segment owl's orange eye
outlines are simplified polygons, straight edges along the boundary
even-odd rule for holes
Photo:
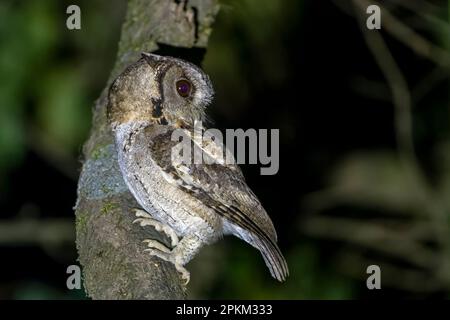
[[[190,95],[191,91],[191,84],[188,80],[184,80],[184,79],[176,82],[176,89],[178,93],[181,97],[187,97]]]

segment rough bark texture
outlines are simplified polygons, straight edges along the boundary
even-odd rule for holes
[[[139,207],[126,187],[119,171],[111,133],[106,122],[106,97],[108,88],[111,82],[126,66],[139,58],[142,51],[156,51],[159,44],[188,48],[206,47],[212,24],[219,8],[217,0],[197,0],[183,1],[161,0],[131,0],[128,5],[127,13],[123,27],[116,64],[104,89],[93,110],[93,123],[91,135],[84,147],[84,162],[78,186],[78,198],[76,206],[76,227],[79,261],[83,267],[84,285],[89,296],[94,299],[181,299],[186,297],[186,291],[176,270],[170,263],[166,263],[143,252],[145,247],[141,240],[153,238],[168,242],[164,238],[149,227],[144,229],[132,223],[134,216],[131,209]]]

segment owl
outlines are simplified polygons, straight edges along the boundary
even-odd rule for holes
[[[214,243],[224,235],[235,235],[259,250],[272,276],[280,281],[284,281],[289,273],[287,264],[277,244],[277,235],[271,220],[258,199],[246,184],[243,174],[236,164],[229,164],[218,161],[208,161],[204,163],[173,163],[172,150],[179,141],[173,141],[172,136],[175,130],[183,130],[196,148],[205,152],[205,146],[191,137],[195,121],[205,121],[207,107],[211,102],[214,94],[210,78],[195,65],[180,59],[143,52],[141,59],[129,66],[111,85],[108,96],[107,119],[114,135],[120,170],[128,188],[142,208],[135,211],[136,220],[142,227],[151,226],[167,235],[171,241],[170,248],[155,240],[144,240],[147,244],[146,252],[163,260],[173,263],[187,285],[191,276],[184,266],[206,245]],[[208,150],[220,149],[219,142],[211,141]],[[219,153],[210,151],[207,156],[214,158]]]

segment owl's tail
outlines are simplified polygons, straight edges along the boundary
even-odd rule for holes
[[[229,223],[227,220],[224,220],[224,234],[232,234],[242,239],[260,251],[268,268],[269,268],[271,275],[280,282],[284,282],[289,274],[287,263],[276,243],[276,233],[272,237],[253,224],[249,224],[247,229],[245,230],[241,227],[237,225]]]
[[[252,239],[251,244],[255,246],[261,253],[267,266],[269,269],[272,276],[276,279],[281,282],[285,281],[289,273],[287,263],[278,246],[273,240],[268,237],[261,238],[257,236],[253,236]]]

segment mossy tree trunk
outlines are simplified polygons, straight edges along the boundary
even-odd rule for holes
[[[76,206],[76,231],[79,260],[83,269],[84,285],[88,295],[94,299],[182,299],[186,297],[186,290],[175,268],[170,264],[150,256],[144,252],[143,238],[153,238],[168,241],[148,227],[144,229],[132,222],[135,218],[131,209],[139,207],[125,185],[118,168],[116,154],[111,133],[106,122],[107,91],[112,80],[129,64],[139,59],[141,52],[155,51],[162,45],[198,52],[194,48],[205,48],[211,31],[211,26],[219,8],[217,0],[192,0],[188,1],[160,0],[130,0],[122,30],[117,59],[107,84],[93,110],[93,122],[90,137],[84,147],[84,162],[78,186],[78,198]]]

